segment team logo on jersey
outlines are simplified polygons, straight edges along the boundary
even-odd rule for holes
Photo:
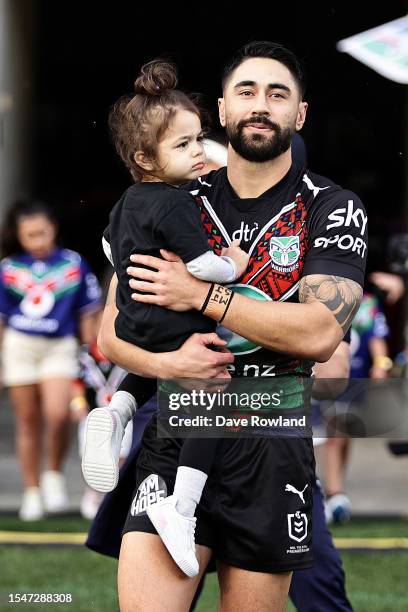
[[[299,267],[300,247],[299,236],[292,236],[278,237],[274,236],[270,238],[269,249],[272,268],[280,272],[285,272],[283,273],[291,272]]]
[[[308,519],[305,513],[301,513],[300,511],[295,512],[297,513],[287,515],[288,519],[288,531],[289,537],[293,540],[297,542],[302,542],[307,537],[308,529]]]
[[[54,295],[51,290],[41,285],[38,285],[28,290],[26,295],[20,304],[21,311],[26,317],[34,319],[41,319],[50,313],[54,306],[55,300]]]
[[[130,512],[132,516],[145,514],[147,507],[167,497],[167,487],[165,481],[158,474],[151,474],[146,478],[145,478],[138,488],[137,492],[132,502]]]
[[[227,348],[235,355],[242,355],[255,352],[261,348],[260,346],[227,329],[222,326],[217,326],[217,333],[221,338],[227,342]],[[227,285],[236,293],[261,301],[271,301],[271,298],[257,288],[248,285],[239,284],[235,285]]]

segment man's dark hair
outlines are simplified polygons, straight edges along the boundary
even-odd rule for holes
[[[222,75],[222,88],[224,89],[227,81],[234,70],[247,59],[256,58],[266,58],[273,59],[283,64],[288,69],[298,85],[302,99],[305,91],[305,80],[303,70],[299,61],[292,51],[280,44],[267,41],[253,41],[240,48],[234,55],[230,61],[224,68]]]

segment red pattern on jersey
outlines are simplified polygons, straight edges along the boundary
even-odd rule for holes
[[[292,210],[282,214],[274,224],[270,226],[258,242],[252,253],[246,273],[236,282],[257,287],[274,300],[278,300],[287,293],[300,278],[304,263],[304,259],[307,248],[307,241],[306,208],[300,195],[295,200],[296,204]],[[295,236],[299,235],[299,242],[300,254],[297,267],[291,272],[280,272],[272,268],[269,250],[269,245],[271,237]],[[228,246],[221,232],[207,212],[200,197],[196,197],[196,201],[200,209],[202,225],[206,233],[209,246],[218,256],[223,248]]]
[[[200,209],[200,213],[202,226],[206,234],[208,243],[209,245],[216,255],[221,255],[222,247],[228,247],[228,245],[221,233],[219,229],[215,224],[211,217],[208,214],[200,197],[196,197],[195,199]]]
[[[300,279],[304,263],[305,254],[307,250],[307,241],[306,208],[300,194],[296,199],[296,206],[288,212],[283,214],[265,233],[258,242],[253,252],[246,272],[240,280],[241,283],[256,286],[275,301],[281,299]],[[300,255],[295,270],[288,272],[280,272],[273,267],[269,251],[270,238],[283,236],[299,236]]]

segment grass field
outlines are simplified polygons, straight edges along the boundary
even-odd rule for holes
[[[0,547],[0,610],[46,610],[50,612],[68,610],[79,612],[92,610],[111,612],[118,609],[116,593],[116,561],[96,554],[81,547],[4,546]],[[356,612],[406,612],[408,608],[408,552],[342,552],[347,578],[348,593]],[[334,530],[335,537],[408,537],[408,521],[361,521],[357,520],[348,525]],[[41,531],[63,533],[87,531],[88,522],[75,518],[51,519],[33,524],[24,524],[11,517],[0,517],[0,531]],[[8,604],[8,593],[72,593],[73,604]],[[217,595],[216,577],[212,574],[208,579],[197,612],[215,612]],[[288,604],[288,611],[295,609]]]

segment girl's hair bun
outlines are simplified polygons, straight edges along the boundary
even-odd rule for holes
[[[177,85],[177,70],[174,64],[166,60],[156,59],[144,65],[141,69],[141,71],[134,84],[135,93],[138,94],[153,96],[160,96],[166,91],[175,89]]]

